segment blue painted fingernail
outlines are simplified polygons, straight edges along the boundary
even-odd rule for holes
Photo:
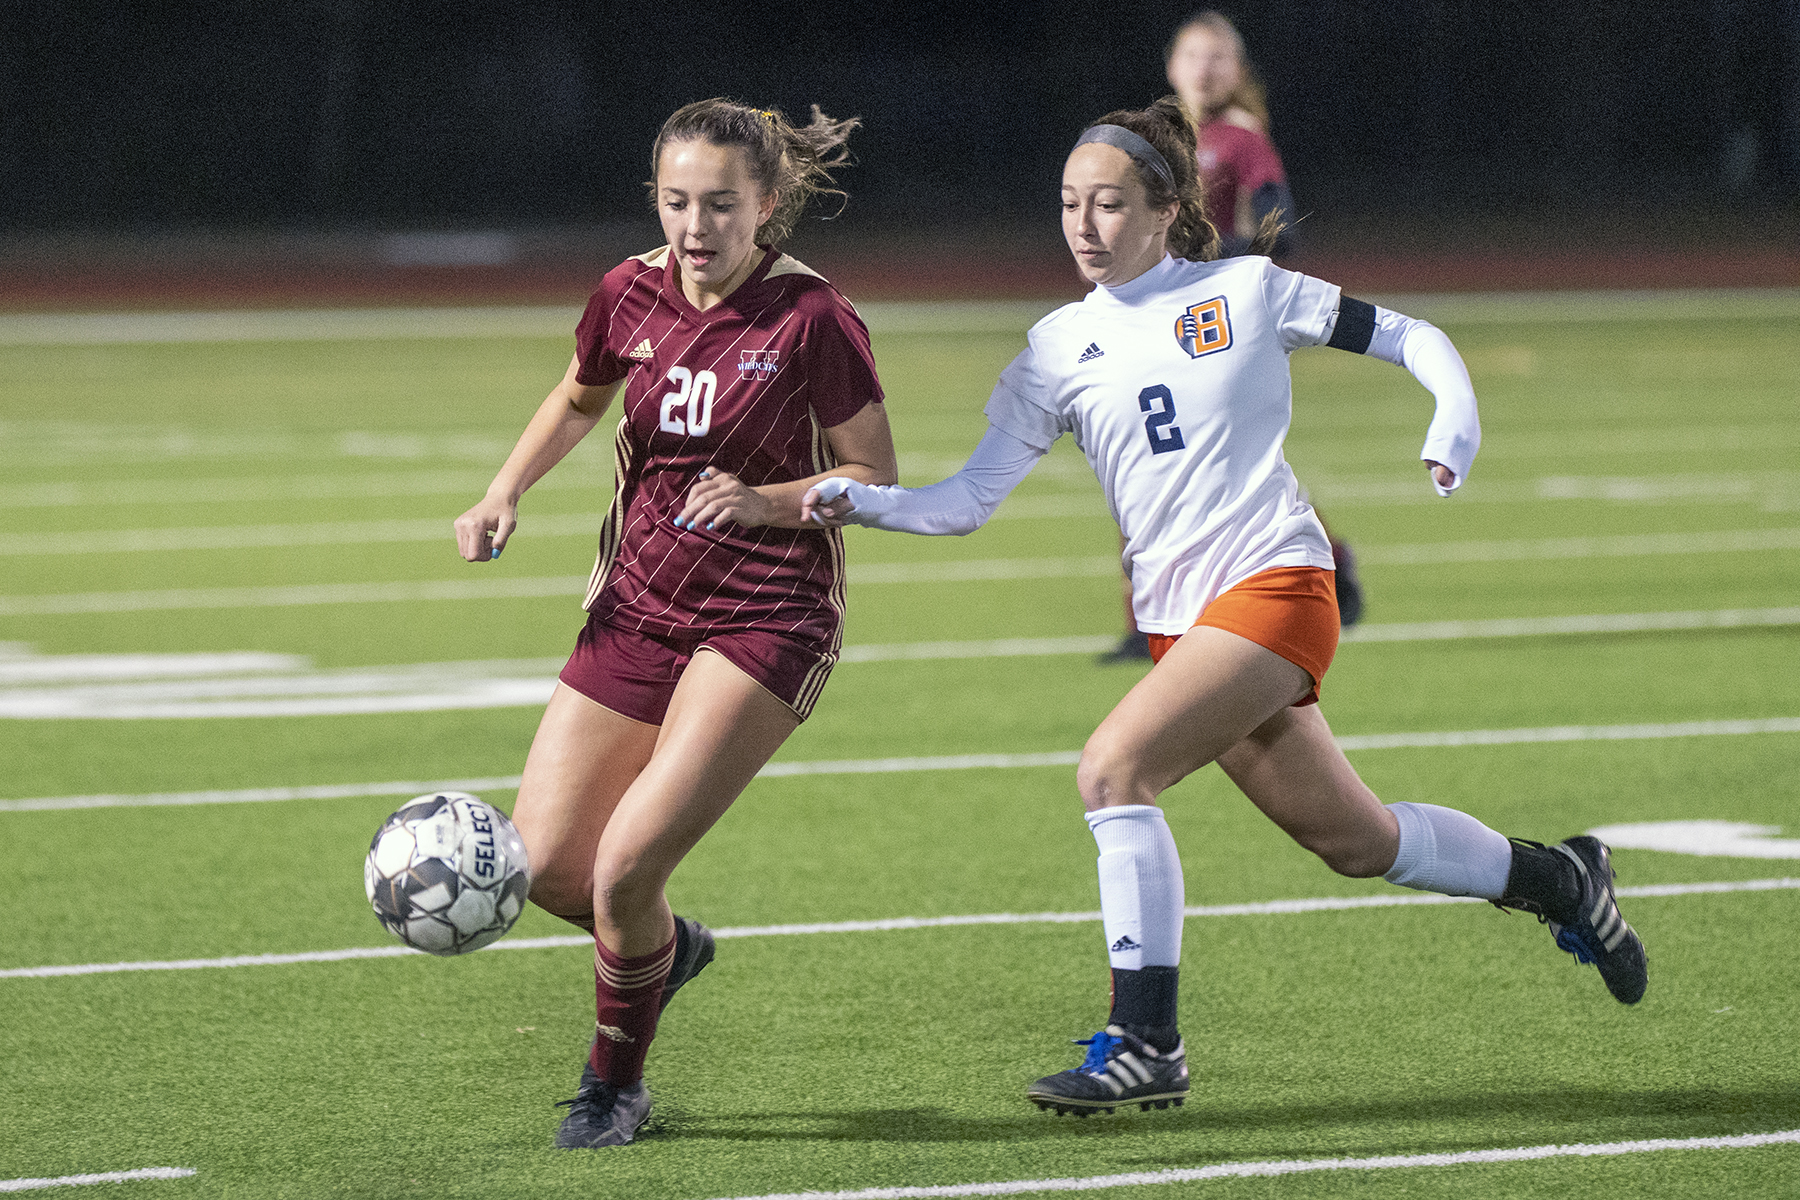
[[[501,548],[497,547],[493,547],[490,551],[490,561],[500,558],[501,553]]]
[[[709,522],[707,527],[710,531],[715,527],[713,522]]]

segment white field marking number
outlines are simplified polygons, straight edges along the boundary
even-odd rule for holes
[[[1783,827],[1717,820],[1698,819],[1607,825],[1587,831],[1614,848],[1644,849],[1693,855],[1764,859],[1800,859],[1800,839],[1776,837]]]
[[[710,430],[713,413],[713,402],[717,387],[717,377],[710,369],[692,373],[687,367],[675,366],[668,371],[667,379],[677,388],[661,397],[660,426],[664,432],[703,438]],[[675,411],[684,404],[686,408],[685,420]]]

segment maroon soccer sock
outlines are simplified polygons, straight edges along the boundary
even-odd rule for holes
[[[602,1080],[623,1088],[642,1079],[644,1061],[656,1028],[662,989],[673,960],[676,942],[673,938],[663,947],[652,954],[630,958],[621,957],[596,940],[596,1037],[589,1064]]]

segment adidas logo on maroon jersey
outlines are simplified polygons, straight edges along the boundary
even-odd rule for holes
[[[628,352],[627,357],[642,360],[647,360],[654,357],[654,348],[648,339],[644,339],[638,345]]]
[[[767,380],[778,371],[780,350],[745,350],[740,352],[738,367],[741,377],[748,377],[752,375],[758,380]]]

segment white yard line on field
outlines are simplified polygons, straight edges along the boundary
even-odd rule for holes
[[[1570,635],[1800,625],[1800,606],[1752,609],[1697,610],[1654,613],[1629,613],[1374,624],[1361,624],[1342,631],[1341,642],[1356,643],[1449,640],[1556,635]]]
[[[1800,733],[1800,718],[1771,718],[1605,726],[1566,726],[1487,730],[1441,731],[1339,736],[1338,745],[1347,752],[1408,748],[1495,746],[1542,743],[1659,739],[1683,737]],[[137,794],[97,794],[0,800],[0,812],[49,811],[96,808],[196,805],[423,794],[435,791],[484,791],[517,789],[522,777],[514,776],[430,782],[412,781]],[[767,764],[758,774],[759,779],[831,775],[878,774],[981,769],[1010,769],[1073,766],[1079,761],[1079,750],[1053,752],[903,757],[857,760],[784,761]]]
[[[1783,550],[1800,549],[1800,528],[1774,528],[1693,533],[1670,533],[1538,539],[1514,539],[1356,547],[1359,562],[1371,565],[1424,565],[1460,562],[1540,561]]]
[[[578,594],[588,581],[578,576],[510,578],[505,576],[448,581],[324,584],[268,587],[236,587],[0,596],[0,616],[90,614],[191,609],[236,609],[334,604],[489,599]],[[1704,533],[1408,544],[1358,547],[1361,562],[1376,565],[1430,565],[1454,562],[1540,561],[1739,552],[1744,553],[1800,549],[1800,527]],[[849,568],[851,585],[920,584],[1112,576],[1120,569],[1116,557],[1108,556],[987,559],[931,563],[874,563]],[[320,526],[285,527],[298,540]],[[207,534],[224,537],[226,531],[208,529]],[[393,522],[393,526],[413,526],[415,522]]]
[[[130,972],[224,969],[251,966],[274,966],[419,956],[424,953],[402,945],[389,945],[285,954],[238,955],[219,958],[55,965],[0,970],[0,979],[62,977]],[[713,933],[719,939],[902,931],[973,926],[1099,922],[1102,913],[1096,912],[1002,913],[714,928]],[[1478,898],[1411,892],[1398,892],[1362,897],[1324,897],[1185,908],[1184,917],[1195,919],[1293,915],[1384,908],[1486,903]],[[1800,878],[1769,879],[1619,887],[1616,894],[1626,898],[1657,898],[1800,889]],[[479,952],[591,947],[593,938],[583,935],[505,939]]]
[[[71,1175],[56,1177],[0,1180],[0,1193],[18,1192],[68,1186],[75,1186],[147,1180],[170,1180],[195,1176],[197,1171],[187,1168],[144,1168],[129,1171]]]
[[[0,555],[41,556],[318,546],[328,546],[441,541],[449,548],[454,536],[449,517],[338,522],[101,530],[10,534],[0,541]],[[546,514],[529,518],[528,530],[532,535],[596,537],[603,520],[602,513]]]
[[[1591,1144],[1581,1143],[1424,1154],[1300,1160],[1273,1160],[1221,1163],[1203,1167],[1080,1177],[1049,1178],[928,1186],[904,1186],[743,1196],[733,1200],[920,1200],[1108,1190],[1116,1188],[1203,1182],[1218,1179],[1267,1178],[1312,1172],[1373,1171],[1514,1163],[1573,1157],[1601,1157],[1666,1152],[1748,1149],[1800,1143],[1800,1129],[1747,1135],[1641,1140]]]
[[[579,308],[552,306],[432,307],[92,314],[20,314],[0,317],[0,345],[89,345],[135,343],[350,340],[418,338],[540,337],[572,339]],[[1696,316],[1726,318],[1743,315],[1800,316],[1800,289],[1689,289],[1672,290],[1422,294],[1379,298],[1397,311],[1455,324],[1650,321],[1693,321]],[[1002,301],[863,302],[857,311],[876,334],[920,334],[1015,333],[1020,335],[1059,304],[1054,300]]]
[[[0,486],[0,509],[56,507],[224,504],[289,499],[352,498],[403,495],[480,494],[492,472],[444,466],[432,471],[249,476],[189,479],[75,479]],[[1514,480],[1483,479],[1475,489],[1459,493],[1456,503],[1519,503],[1539,501],[1599,501],[1617,504],[1744,503],[1765,511],[1791,511],[1800,506],[1800,472],[1775,470],[1726,473],[1684,473],[1619,476],[1556,475]],[[1095,490],[1085,461],[1053,459],[1040,462],[1032,478],[1051,477],[1075,490],[1008,497],[992,519],[1108,516],[1103,497]],[[1432,504],[1440,501],[1421,478],[1409,474],[1333,475],[1311,472],[1305,481],[1313,495],[1332,508],[1345,505]],[[955,472],[964,463],[960,457],[912,454],[901,456],[902,478],[921,485]],[[606,484],[581,472],[555,471],[533,485],[534,494],[557,488],[601,488]],[[339,444],[366,445],[375,435],[343,434]],[[418,451],[409,457],[425,456],[430,446],[396,444],[392,447]],[[529,520],[522,531],[530,534],[536,527]],[[49,536],[81,538],[87,534],[77,533]],[[148,531],[168,537],[172,530]]]
[[[206,654],[38,655],[0,643],[0,719],[167,719],[273,717],[463,710],[542,705],[552,692],[562,659],[476,660],[317,670],[305,657],[250,652]],[[1799,607],[1361,625],[1343,632],[1345,643],[1375,643],[1800,625]],[[1095,654],[1112,648],[1116,633],[1057,637],[872,644],[845,647],[840,660],[846,663],[997,658]]]

